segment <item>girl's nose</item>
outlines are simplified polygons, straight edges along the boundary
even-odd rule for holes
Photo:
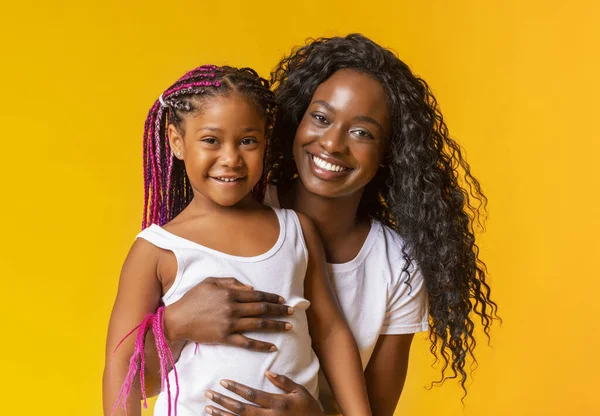
[[[242,165],[242,159],[240,156],[240,152],[236,146],[225,146],[222,150],[220,157],[220,162],[222,166],[233,167],[238,167]]]

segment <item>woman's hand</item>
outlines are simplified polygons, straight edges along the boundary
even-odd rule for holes
[[[276,345],[248,338],[240,333],[249,331],[285,331],[291,329],[291,324],[284,322],[263,318],[263,316],[276,317],[287,316],[293,313],[293,309],[283,304],[285,300],[276,294],[256,291],[233,278],[208,278],[191,289],[179,300],[165,308],[165,335],[169,341],[188,341],[204,344],[220,344],[236,346],[247,349],[259,351],[277,351]]]
[[[210,400],[231,411],[225,411],[213,406],[208,406],[205,411],[214,416],[324,416],[316,399],[302,386],[294,382],[285,376],[267,372],[267,378],[277,387],[286,392],[285,394],[273,394],[254,389],[230,380],[222,380],[221,384],[226,388],[247,400],[260,406],[250,405],[209,390],[206,395]]]

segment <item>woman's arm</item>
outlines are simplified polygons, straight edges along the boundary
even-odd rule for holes
[[[138,325],[148,313],[155,312],[159,305],[162,289],[157,273],[158,260],[160,253],[159,249],[143,239],[137,239],[133,245],[122,268],[118,291],[111,315],[107,336],[105,365],[103,379],[103,406],[105,415],[110,415],[115,404],[129,368],[129,362],[134,351],[135,333],[130,336],[117,348],[118,343],[134,328]],[[130,393],[126,402],[126,411],[120,404],[113,415],[122,415],[135,416],[141,414],[140,400],[141,396],[139,381],[136,377]]]
[[[370,403],[373,416],[393,416],[397,404],[405,382],[407,372],[410,348],[414,334],[404,334],[402,335],[381,335],[378,340],[365,372],[365,376]]]
[[[316,400],[303,386],[296,383],[284,376],[271,373],[266,373],[267,377],[271,383],[286,393],[277,394],[261,391],[230,380],[222,380],[221,383],[224,387],[256,405],[250,405],[218,393],[214,391],[209,391],[205,394],[208,398],[231,412],[220,409],[209,405],[205,410],[213,416],[325,416]]]
[[[360,355],[353,336],[342,314],[329,281],[326,266],[324,250],[316,228],[308,218],[298,213],[303,228],[305,240],[309,255],[308,268],[305,283],[305,297],[312,303],[307,312],[310,333],[313,341],[313,348],[319,358],[321,366],[344,416],[367,416],[371,414]]]
[[[275,294],[257,291],[232,278],[208,278],[191,289],[183,295],[181,299],[165,308],[164,325],[164,332],[173,354],[177,358],[186,342],[194,342],[202,344],[224,344],[257,351],[275,351],[273,344],[248,338],[241,334],[248,331],[286,331],[286,322],[263,318],[264,316],[275,317],[289,316],[290,309],[284,304],[284,299]],[[161,386],[158,357],[152,334],[148,333],[145,342],[146,364],[146,393],[149,397],[159,394]]]

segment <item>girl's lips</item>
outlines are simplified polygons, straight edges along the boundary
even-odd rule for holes
[[[245,179],[245,177],[236,177],[238,178],[230,177],[231,178],[225,177],[220,177],[210,176],[210,180],[211,179],[218,184],[222,186],[229,187],[235,187],[241,185],[241,184]],[[236,180],[231,180],[231,179],[235,179]]]

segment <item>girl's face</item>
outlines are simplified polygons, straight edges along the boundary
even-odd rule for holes
[[[382,160],[390,130],[390,109],[382,85],[370,76],[356,71],[345,69],[335,73],[317,88],[297,130],[294,142],[294,155],[299,175],[306,189],[320,196],[332,198],[346,196],[359,192],[373,179]]]
[[[252,104],[242,97],[234,94],[229,96],[211,98],[202,103],[200,110],[184,118],[184,136],[173,125],[169,125],[169,138],[173,152],[178,158],[184,161],[187,174],[194,192],[194,198],[222,206],[232,206],[249,196],[252,189],[261,178],[265,145],[265,119]]]

